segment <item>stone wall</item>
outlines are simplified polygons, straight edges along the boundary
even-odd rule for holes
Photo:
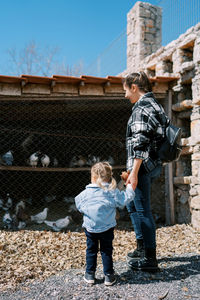
[[[164,47],[160,47],[161,41],[161,8],[154,6],[147,3],[137,2],[127,16],[127,69],[121,75],[125,76],[126,74],[143,70],[151,77],[155,77],[178,78],[173,84],[168,84],[167,89],[171,89],[173,94],[172,111],[172,119],[174,123],[181,127],[183,131],[182,140],[182,144],[183,148],[181,158],[174,165],[174,190],[176,214],[176,222],[181,223],[185,222],[187,223],[191,221],[194,227],[200,228],[200,23],[190,28],[176,40],[173,41]],[[162,89],[162,84],[155,83],[158,85],[158,89]],[[164,85],[165,90],[167,85]]]
[[[156,7],[149,4],[150,3],[137,2],[133,8],[130,11],[127,16],[127,63],[128,67],[133,71],[137,71],[141,60],[145,57],[156,51],[161,45],[161,11],[160,7]]]

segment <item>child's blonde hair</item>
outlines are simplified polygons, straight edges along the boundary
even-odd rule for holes
[[[109,163],[105,161],[106,162],[99,162],[93,165],[91,169],[91,174],[93,174],[95,175],[97,179],[96,182],[102,189],[106,189],[107,188],[103,185],[103,181],[104,182],[110,183],[108,189],[111,190],[111,189],[115,189],[117,184],[116,185],[116,180],[113,178],[112,167]]]

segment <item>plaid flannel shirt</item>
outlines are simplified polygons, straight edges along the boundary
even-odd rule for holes
[[[127,170],[132,170],[134,158],[138,158],[143,160],[143,164],[147,173],[154,169],[157,165],[161,165],[161,161],[157,154],[158,146],[165,134],[165,127],[169,120],[165,113],[163,108],[156,100],[152,92],[147,93],[136,102],[132,109],[132,113],[129,119],[127,126],[126,139],[127,161]]]

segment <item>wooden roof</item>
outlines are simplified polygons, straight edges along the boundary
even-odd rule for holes
[[[0,75],[0,82],[3,83],[18,83],[22,82],[29,83],[50,84],[53,82],[62,83],[79,84],[82,82],[86,84],[88,83],[91,84],[103,84],[107,83],[114,84],[121,84],[122,82],[122,77],[115,76],[99,77],[84,75],[80,77],[68,76],[54,75],[51,77],[40,76],[26,75],[21,75],[20,77],[12,76],[8,76]],[[177,77],[156,76],[151,78],[150,79],[151,82],[170,82],[178,79],[178,77]]]

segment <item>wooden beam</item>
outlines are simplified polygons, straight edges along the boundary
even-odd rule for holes
[[[191,176],[184,176],[182,177],[174,177],[174,184],[177,185],[187,185],[191,183]]]
[[[74,168],[60,168],[42,167],[34,167],[16,166],[0,166],[0,171],[10,171],[35,172],[75,172],[86,171],[90,171],[91,169],[90,167]],[[117,166],[113,166],[112,168],[113,170],[118,169],[126,169],[126,166],[124,165],[121,165]]]
[[[174,224],[175,224],[175,213],[174,196],[173,177],[173,163],[171,162],[172,163],[168,163],[165,170],[165,182],[166,200],[165,211],[166,219],[166,223],[171,225]],[[170,120],[172,117],[172,90],[169,90],[168,95],[168,114]]]

